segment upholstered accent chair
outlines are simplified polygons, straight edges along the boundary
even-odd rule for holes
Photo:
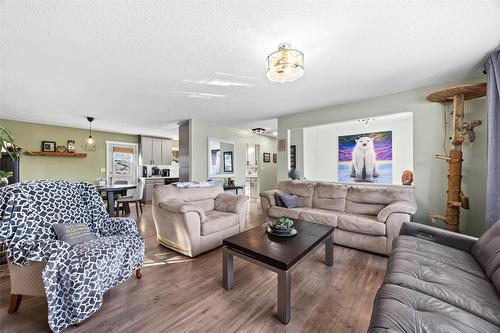
[[[141,277],[140,269],[144,259],[144,242],[137,230],[136,221],[128,218],[110,218],[97,191],[93,185],[59,180],[39,180],[14,184],[0,189],[0,242],[6,243],[11,286],[11,301],[8,312],[12,313],[18,310],[23,295],[47,297],[49,312],[48,324],[54,332],[59,332],[69,326],[80,323],[94,313],[102,303],[103,295],[108,289],[125,280],[135,271],[137,278]],[[56,223],[78,223],[86,225],[95,238],[86,242],[72,245],[58,239],[52,225]]]
[[[187,256],[193,257],[222,245],[222,240],[243,231],[245,227],[248,208],[248,198],[244,196],[225,193],[221,184],[216,184],[215,186],[202,188],[178,188],[174,185],[164,185],[156,186],[153,192],[153,217],[156,228],[158,241],[163,245]]]

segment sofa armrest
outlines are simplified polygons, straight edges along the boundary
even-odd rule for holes
[[[263,199],[267,200],[267,202],[269,205],[269,207],[276,206],[277,206],[276,198],[275,197],[275,193],[279,192],[279,191],[275,189],[276,190],[271,190],[265,191],[260,193],[261,200]]]
[[[377,221],[382,222],[386,222],[389,216],[394,213],[405,213],[411,215],[415,214],[417,210],[417,206],[415,202],[409,201],[396,201],[384,207],[378,214],[377,217]]]
[[[248,201],[248,197],[243,195],[237,195],[226,193],[220,193],[215,199],[215,210],[224,212],[228,212],[240,214],[241,212],[245,211],[246,203]]]
[[[477,240],[477,238],[462,234],[456,233],[438,228],[422,224],[411,222],[404,222],[400,230],[400,235],[404,235],[411,236],[441,244],[450,247],[463,251],[469,252],[474,244]]]
[[[172,213],[177,214],[184,214],[190,212],[194,212],[198,213],[201,222],[205,221],[206,217],[203,209],[195,204],[194,204],[177,199],[169,199],[159,203],[160,207]]]

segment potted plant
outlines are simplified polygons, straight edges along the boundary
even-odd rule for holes
[[[8,185],[8,178],[13,176],[13,172],[11,171],[0,170],[0,187],[2,187]]]
[[[0,127],[0,150],[3,152],[7,152],[11,158],[11,159],[16,160],[14,159],[19,159],[22,148],[16,144],[15,143],[14,138],[12,134],[8,129],[4,127]]]

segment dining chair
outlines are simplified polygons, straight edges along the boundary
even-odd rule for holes
[[[124,205],[127,205],[131,203],[135,203],[135,205],[137,217],[139,217],[139,207],[142,215],[143,211],[142,204],[142,202],[145,184],[145,183],[144,179],[140,178],[138,180],[137,186],[136,188],[133,196],[117,198],[116,203],[117,201],[116,212],[117,216],[118,216],[121,209],[123,213],[124,211]]]

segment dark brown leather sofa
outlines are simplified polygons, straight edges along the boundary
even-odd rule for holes
[[[500,219],[485,232],[479,240],[475,238],[415,223],[404,223],[398,237],[394,240],[393,247],[383,285],[378,291],[374,304],[369,333],[391,332],[420,333],[442,332],[451,333],[500,333]]]

